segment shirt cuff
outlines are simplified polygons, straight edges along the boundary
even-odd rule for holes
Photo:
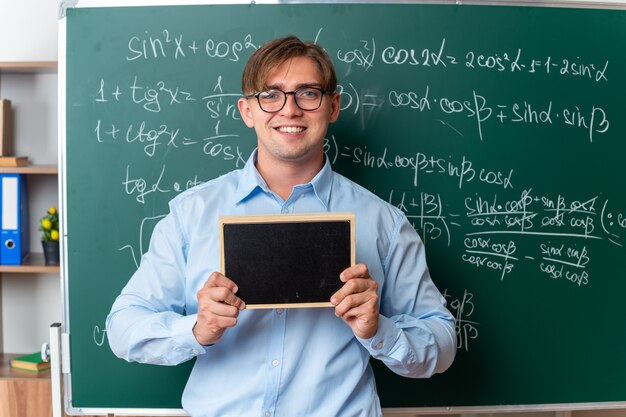
[[[206,353],[205,349],[209,346],[203,346],[198,342],[193,333],[193,328],[197,320],[197,314],[186,316],[184,316],[174,322],[172,328],[172,334],[173,340],[175,340],[180,349],[189,350],[196,356]]]
[[[397,338],[397,329],[393,321],[384,316],[380,315],[379,317],[378,328],[376,334],[372,338],[364,339],[356,337],[359,342],[366,348],[372,357],[385,356],[389,356]]]

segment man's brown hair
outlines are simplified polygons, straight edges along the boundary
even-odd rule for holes
[[[270,72],[279,65],[289,59],[299,57],[309,57],[315,61],[319,69],[322,80],[322,84],[321,88],[328,91],[335,91],[337,84],[337,80],[334,68],[331,60],[327,53],[320,47],[312,42],[302,41],[298,38],[294,36],[288,36],[267,42],[251,55],[245,67],[242,77],[242,90],[244,94],[250,94],[262,91],[267,88],[266,81]]]

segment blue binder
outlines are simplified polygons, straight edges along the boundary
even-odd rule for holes
[[[29,231],[28,208],[28,199],[26,181],[26,176],[22,174],[0,174],[1,202],[0,259],[0,264],[7,265],[17,265],[22,263],[29,255]]]

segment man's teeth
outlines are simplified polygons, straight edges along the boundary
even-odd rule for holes
[[[305,130],[304,129],[303,127],[283,126],[284,127],[279,127],[277,130],[284,133],[299,133]]]

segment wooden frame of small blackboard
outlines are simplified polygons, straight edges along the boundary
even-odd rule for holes
[[[247,308],[280,308],[331,307],[330,298],[343,284],[338,275],[346,268],[355,264],[356,253],[355,244],[355,217],[353,213],[313,213],[308,214],[251,215],[245,216],[223,216],[219,218],[221,272],[237,284],[239,297],[246,303]]]

